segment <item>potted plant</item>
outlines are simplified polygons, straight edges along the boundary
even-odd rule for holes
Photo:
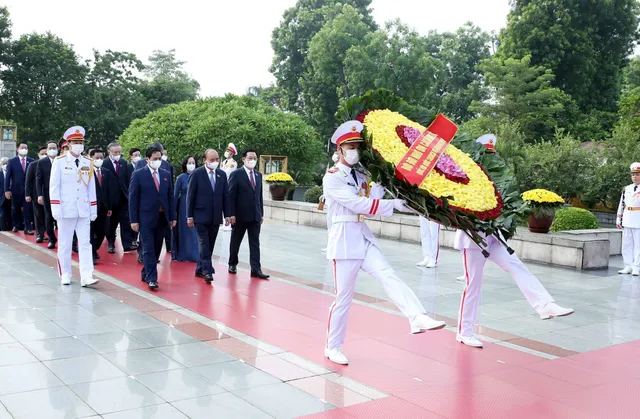
[[[556,208],[564,205],[564,201],[560,196],[553,192],[543,189],[535,189],[524,192],[522,195],[525,204],[531,212],[528,225],[531,232],[538,233],[548,233],[552,225],[554,219]]]
[[[275,201],[284,201],[288,191],[296,187],[296,183],[290,175],[286,173],[280,172],[275,172],[270,174],[265,177],[265,182],[268,184],[272,199]]]

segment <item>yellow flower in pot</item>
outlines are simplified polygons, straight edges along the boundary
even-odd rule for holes
[[[533,189],[523,193],[522,197],[527,207],[531,212],[529,220],[529,231],[537,233],[548,233],[552,225],[556,209],[564,205],[564,200],[560,196],[553,192],[543,189]]]
[[[295,188],[297,185],[293,178],[289,174],[281,172],[275,172],[270,174],[265,177],[265,182],[268,184],[272,199],[275,201],[284,201],[288,191]]]

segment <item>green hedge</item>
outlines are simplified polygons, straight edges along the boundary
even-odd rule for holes
[[[587,210],[573,207],[569,207],[561,209],[556,213],[554,221],[551,228],[552,232],[563,231],[576,230],[595,229],[599,227],[598,222],[594,214]]]
[[[304,196],[304,201],[307,202],[315,203],[319,203],[320,199],[320,197],[323,193],[323,189],[322,186],[314,186],[305,191]]]

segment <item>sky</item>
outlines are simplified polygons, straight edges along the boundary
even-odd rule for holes
[[[13,25],[13,36],[18,37],[25,33],[50,31],[69,43],[83,59],[91,58],[93,49],[133,52],[143,61],[156,49],[164,50],[175,49],[178,59],[186,61],[185,70],[201,84],[201,96],[218,96],[227,93],[244,94],[249,86],[269,84],[275,80],[268,70],[273,55],[270,43],[272,30],[281,22],[284,10],[295,5],[296,0],[108,0],[3,0],[2,4],[8,7]],[[497,31],[505,26],[509,8],[507,0],[373,0],[372,5],[374,19],[380,24],[398,18],[424,35],[430,30],[453,31],[469,20],[486,31]]]

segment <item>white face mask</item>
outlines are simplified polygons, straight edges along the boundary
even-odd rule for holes
[[[359,161],[359,151],[355,149],[350,149],[348,150],[343,150],[345,160],[348,164],[352,166],[358,163]]]
[[[84,150],[84,145],[82,144],[72,144],[71,146],[71,150],[74,155],[79,156]]]
[[[231,152],[227,151],[225,151],[224,155],[225,159],[226,157],[227,159],[231,157]]]
[[[244,164],[247,168],[251,169],[255,168],[257,161],[255,160],[245,160]]]
[[[39,159],[41,159],[47,158],[47,155],[45,154],[41,155],[40,154]]]
[[[191,171],[195,170],[196,165],[194,164],[187,164],[186,167],[188,172],[193,172]]]
[[[58,155],[58,151],[54,149],[51,149],[47,151],[47,155],[52,158],[57,156]]]
[[[94,160],[94,166],[99,169],[103,164],[103,159],[98,159]]]
[[[218,167],[219,166],[219,162],[217,161],[213,161],[215,162],[207,162],[206,164],[208,169],[212,170],[216,170]]]
[[[21,156],[26,156],[28,153],[28,149],[25,149],[23,148],[18,150],[18,154]]]
[[[161,159],[164,161],[167,161],[168,160],[168,156],[166,155],[162,155]]]
[[[141,156],[137,156],[135,157],[134,157],[132,161],[135,163],[139,162],[142,159]]]
[[[332,161],[335,163],[337,163],[339,159],[339,155],[338,157],[337,153],[333,153],[335,154],[332,157]]]
[[[149,164],[151,168],[155,170],[159,169],[161,164],[161,160],[156,160],[154,161],[150,161]]]
[[[117,161],[115,162],[119,161],[121,156],[119,155],[115,155],[111,157],[113,161]]]

